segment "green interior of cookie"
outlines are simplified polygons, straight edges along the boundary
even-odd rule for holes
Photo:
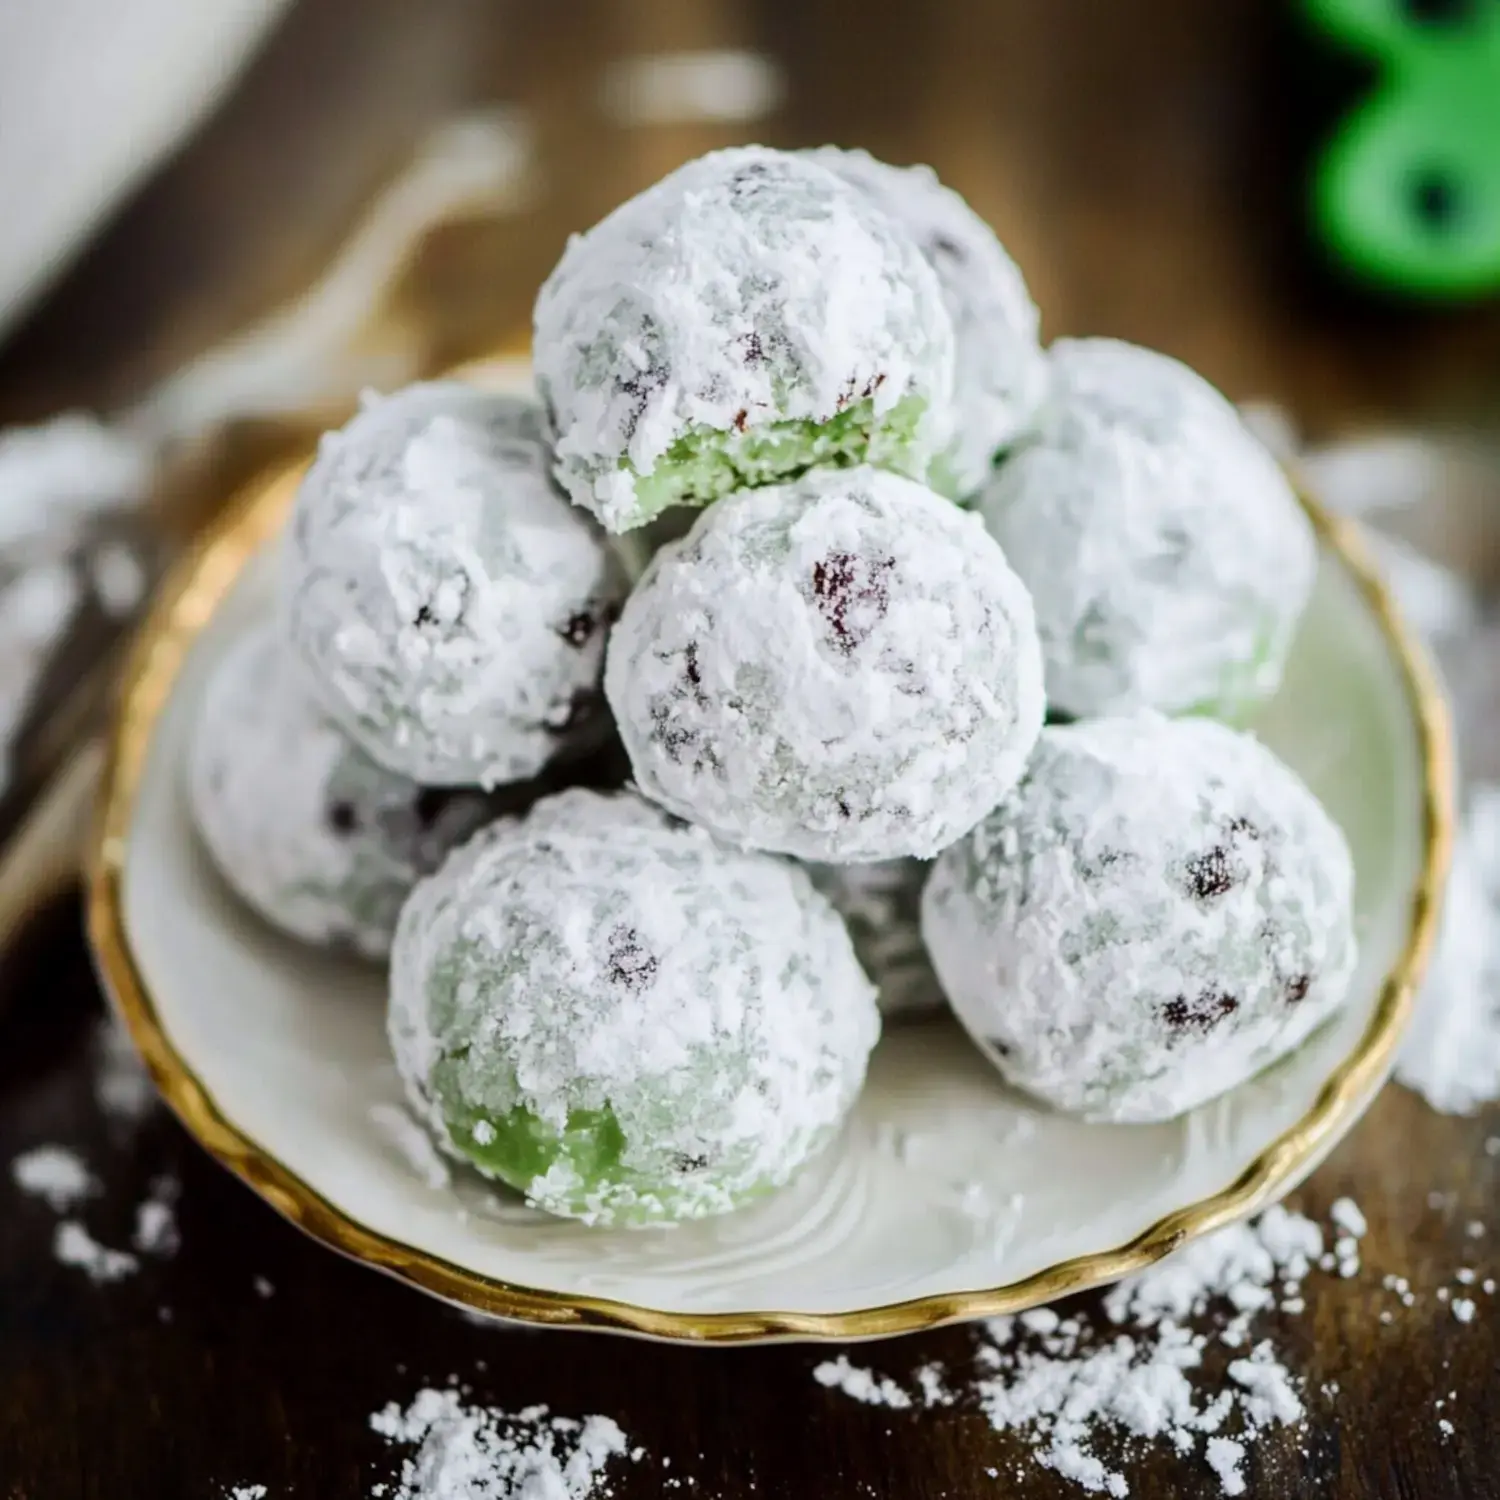
[[[764,486],[792,479],[814,467],[850,467],[866,463],[919,477],[923,469],[916,456],[915,441],[927,404],[921,397],[908,395],[877,419],[872,398],[857,401],[825,422],[779,421],[738,431],[703,426],[691,429],[674,441],[649,474],[640,474],[627,459],[620,466],[634,473],[637,505],[630,526],[641,526],[674,505],[704,506],[734,490]]]

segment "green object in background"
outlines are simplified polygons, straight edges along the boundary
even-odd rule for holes
[[[1427,297],[1460,299],[1500,290],[1500,0],[1303,0],[1308,16],[1332,36],[1370,56],[1381,72],[1370,94],[1342,123],[1317,164],[1312,206],[1319,226],[1337,255],[1364,276]]]

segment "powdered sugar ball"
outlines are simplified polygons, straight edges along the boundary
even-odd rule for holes
[[[931,476],[936,489],[969,496],[982,485],[996,456],[1027,430],[1043,400],[1047,365],[1038,340],[1039,315],[1019,270],[993,231],[957,192],[943,185],[929,166],[897,167],[878,160],[865,151],[823,147],[807,154],[861,191],[911,234],[936,274],[956,333],[956,370],[954,395],[955,435]]]
[[[393,955],[389,1033],[410,1097],[446,1149],[515,1187],[543,1210],[593,1223],[628,1225],[698,1218],[725,1212],[787,1181],[833,1134],[858,1093],[880,1026],[873,993],[837,916],[795,865],[773,856],[732,852],[628,793],[609,797],[574,789],[542,802],[521,825],[484,832],[416,890],[402,915]]]
[[[640,526],[670,505],[707,503],[732,490],[779,481],[815,465],[871,462],[919,476],[951,429],[955,336],[938,280],[913,240],[864,195],[806,156],[744,146],[691,161],[572,241],[540,293],[535,307],[534,363],[557,434],[557,477],[575,499],[617,533]]]
[[[730,842],[838,864],[934,854],[980,819],[1018,779],[1042,722],[1042,667],[1029,598],[980,521],[920,485],[884,471],[814,471],[790,484],[735,494],[702,515],[686,539],[659,551],[625,606],[607,655],[606,690],[641,791]]]
[[[495,815],[490,800],[476,791],[440,791],[424,788],[371,762],[326,716],[308,691],[302,669],[275,631],[264,628],[247,633],[219,660],[204,695],[190,754],[188,790],[192,810],[205,845],[226,880],[245,901],[274,926],[308,943],[352,949],[374,959],[387,954],[401,905],[418,879],[436,868],[447,853]]]
[[[417,385],[369,403],[344,430],[328,435],[299,493],[286,552],[290,631],[327,709],[373,758],[395,771],[432,784],[503,784],[533,776],[555,753],[597,741],[607,724],[598,690],[606,630],[626,589],[623,573],[596,527],[552,485],[541,409],[530,401],[443,382]]]
[[[920,898],[931,865],[913,858],[854,865],[809,864],[806,869],[816,888],[823,893],[846,924],[860,963],[877,987],[879,1010],[886,1019],[915,1016],[943,1009],[946,1002],[920,934]]]
[[[980,513],[1034,596],[1052,706],[1078,717],[1150,707],[1169,713],[1200,711],[1236,716],[1274,691],[1316,571],[1316,543],[1309,523],[1282,472],[1223,397],[1190,369],[1164,355],[1107,339],[1061,340],[1050,348],[1050,387],[1036,434],[1003,462],[980,496]]]
[[[1058,1108],[1105,1121],[1150,1121],[1177,1116],[1243,1081],[1296,1046],[1345,1001],[1357,953],[1352,928],[1353,871],[1344,837],[1305,785],[1259,741],[1210,720],[1170,720],[1147,712],[1044,730],[1028,773],[1011,797],[937,862],[924,895],[923,929],[935,966],[959,1017],[1009,1081]]]

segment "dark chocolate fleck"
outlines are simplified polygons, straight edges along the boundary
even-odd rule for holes
[[[1229,851],[1221,846],[1216,846],[1187,860],[1187,893],[1197,901],[1206,902],[1226,894],[1238,883],[1238,876],[1232,865]]]
[[[360,825],[358,810],[352,802],[341,800],[332,804],[328,810],[328,822],[333,831],[342,836],[346,836],[356,832]]]
[[[672,1160],[673,1169],[678,1173],[685,1174],[705,1170],[709,1164],[709,1158],[703,1154],[676,1153]]]
[[[885,616],[889,605],[889,580],[896,566],[894,558],[884,558],[872,563],[851,553],[837,552],[814,564],[812,576],[813,595],[820,612],[828,623],[837,648],[847,657],[868,637],[876,623]]]
[[[627,440],[633,437],[653,395],[663,389],[668,381],[666,369],[649,364],[646,369],[637,371],[618,382],[618,388],[621,393],[632,398],[631,407],[622,425]]]
[[[1286,982],[1284,990],[1284,1000],[1289,1005],[1294,1005],[1305,999],[1309,991],[1311,983],[1311,975],[1304,973],[1293,977]]]
[[[1180,994],[1162,1006],[1159,1013],[1168,1027],[1175,1031],[1206,1034],[1240,1008],[1238,998],[1226,992],[1206,987],[1193,997]]]
[[[659,966],[659,960],[646,949],[638,931],[625,924],[618,924],[609,934],[607,952],[607,976],[610,982],[638,994],[651,983]]]

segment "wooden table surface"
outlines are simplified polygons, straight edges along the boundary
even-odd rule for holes
[[[1489,414],[1500,345],[1496,311],[1412,313],[1332,290],[1301,250],[1290,182],[1300,112],[1287,103],[1297,61],[1265,0],[1155,0],[1108,6],[1083,0],[931,0],[919,7],[837,0],[560,0],[546,7],[468,0],[304,0],[223,114],[123,215],[0,355],[0,420],[40,415],[63,404],[116,402],[303,286],[424,125],[455,104],[504,100],[523,108],[535,134],[538,193],[524,217],[455,229],[427,248],[427,265],[471,288],[460,310],[408,289],[435,325],[439,355],[467,353],[517,326],[563,237],[688,154],[749,136],[792,145],[833,138],[900,159],[929,159],[1000,226],[1044,307],[1047,334],[1090,331],[1143,339],[1190,359],[1235,396],[1277,395],[1318,431],[1395,417]],[[0,975],[0,1164],[45,1141],[75,1148],[106,1184],[86,1216],[102,1240],[125,1243],[134,1207],[161,1173],[181,1179],[181,1251],[103,1288],[52,1257],[53,1213],[0,1180],[0,1500],[203,1500],[262,1483],[269,1499],[360,1500],[395,1467],[368,1414],[454,1376],[507,1410],[543,1401],[562,1414],[610,1413],[650,1455],[615,1481],[621,1500],[660,1495],[669,1477],[706,1500],[933,1500],[946,1496],[1065,1497],[1080,1491],[1026,1462],[1026,1446],[966,1408],[916,1413],[867,1408],[812,1382],[818,1352],[791,1347],[714,1352],[482,1327],[311,1244],[207,1159],[160,1109],[132,1128],[100,1111],[91,1062],[100,1006],[72,904],[36,925]],[[1465,1326],[1435,1296],[1461,1265],[1500,1278],[1500,1119],[1446,1120],[1393,1087],[1295,1201],[1317,1217],[1349,1193],[1371,1221],[1358,1277],[1310,1277],[1306,1312],[1263,1323],[1308,1387],[1307,1427],[1262,1437],[1249,1461],[1250,1495],[1469,1500],[1500,1494],[1500,1322],[1487,1305]],[[611,57],[686,46],[763,48],[785,72],[784,107],[754,125],[615,128],[598,107],[599,75]],[[960,1328],[860,1351],[854,1357],[900,1379],[933,1358],[964,1368],[973,1336]],[[1207,1468],[1157,1451],[1126,1464],[1134,1495],[1196,1497],[1220,1492]],[[1408,1277],[1418,1298],[1404,1310],[1380,1284],[1387,1272]]]

